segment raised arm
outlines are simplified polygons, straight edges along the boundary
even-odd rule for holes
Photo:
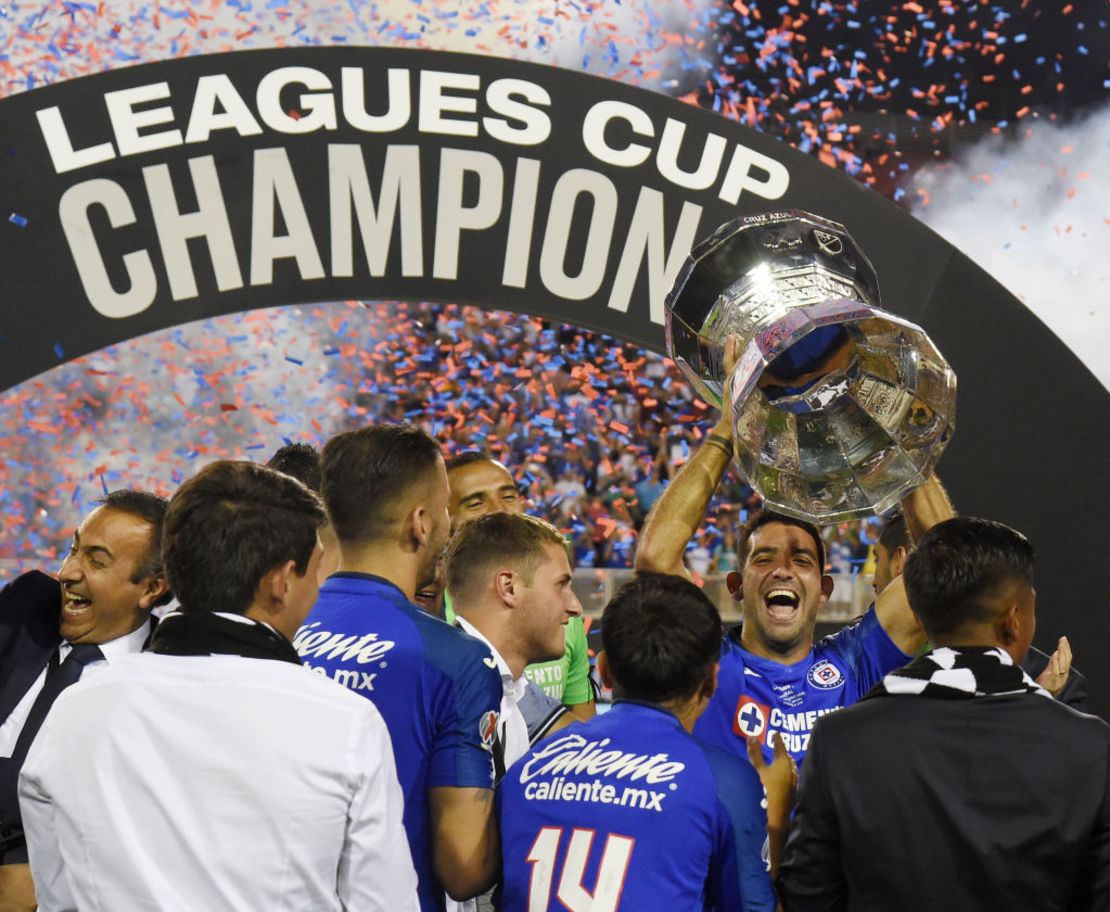
[[[925,642],[925,635],[909,605],[903,581],[900,576],[884,589],[876,601],[876,613],[878,621],[899,649],[910,656],[921,650]],[[934,472],[923,483],[903,500],[901,505],[911,539],[916,543],[932,526],[956,516],[956,512],[948,495]]]
[[[733,453],[732,411],[727,382],[720,419],[690,460],[676,475],[655,504],[645,523],[638,542],[635,566],[636,571],[673,574],[693,579],[682,561],[688,544],[704,520],[710,500],[730,463]],[[731,337],[726,342],[725,360],[726,374],[730,375],[739,353],[738,339]]]
[[[936,474],[932,472],[924,482],[903,500],[901,505],[911,539],[915,544],[935,525],[957,515],[954,506]]]

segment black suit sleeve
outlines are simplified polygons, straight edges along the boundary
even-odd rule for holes
[[[1063,690],[1057,698],[1058,701],[1081,712],[1089,713],[1088,702],[1088,689],[1087,680],[1083,674],[1073,667],[1070,669],[1068,678]],[[1048,664],[1050,656],[1035,647],[1031,646],[1021,664],[1022,669],[1031,677],[1035,679],[1044,671]]]
[[[839,824],[830,788],[826,759],[821,736],[827,720],[819,720],[814,730],[800,775],[798,800],[782,863],[779,883],[780,893],[786,912],[832,912],[845,908],[847,889],[841,863]]]
[[[22,636],[29,635],[35,637],[40,634],[40,627],[56,640],[61,605],[61,586],[57,580],[39,571],[29,571],[6,584],[0,592],[0,657],[10,655],[17,647]]]
[[[1092,712],[1088,706],[1088,686],[1086,677],[1080,672],[1072,668],[1069,673],[1068,679],[1064,689],[1058,698],[1059,701],[1083,713]]]

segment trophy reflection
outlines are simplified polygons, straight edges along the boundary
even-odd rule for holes
[[[730,384],[736,458],[749,483],[772,509],[821,524],[886,512],[927,477],[954,431],[956,376],[921,327],[880,309],[877,278],[869,261],[841,225],[799,210],[731,220],[694,248],[666,301],[667,351],[706,400],[720,408],[725,383]],[[740,337],[740,358],[731,376],[725,377],[723,349],[730,334]]]

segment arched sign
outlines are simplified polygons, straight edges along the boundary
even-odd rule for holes
[[[0,225],[3,302],[0,306],[0,389],[122,339],[214,315],[276,305],[352,298],[449,300],[549,317],[663,350],[662,301],[693,242],[736,215],[801,208],[844,223],[875,264],[884,307],[923,325],[960,375],[958,430],[940,468],[961,510],[1006,521],[1028,533],[1040,553],[1039,589],[1044,639],[1068,633],[1097,693],[1110,694],[1110,662],[1100,612],[1106,594],[1095,576],[1110,542],[1102,520],[1110,495],[1102,454],[1110,451],[1110,396],[1070,351],[1019,302],[957,250],[887,200],[820,162],[752,129],[657,94],[579,73],[504,59],[401,49],[339,47],[252,51],[188,58],[115,70],[0,100],[0,195],[6,218]]]

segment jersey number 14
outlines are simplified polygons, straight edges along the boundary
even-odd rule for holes
[[[557,899],[568,912],[616,912],[624,884],[635,839],[610,833],[604,845],[593,894],[582,885],[596,830],[575,828],[571,834],[561,871],[558,876]],[[552,887],[556,876],[556,865],[564,829],[559,827],[544,827],[539,832],[526,859],[532,866],[529,894],[528,912],[548,912]]]

